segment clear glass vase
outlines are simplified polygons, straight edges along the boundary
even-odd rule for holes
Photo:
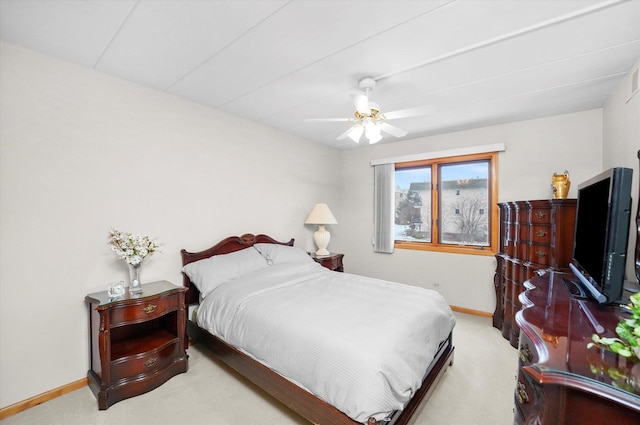
[[[130,279],[129,284],[130,282],[129,290],[130,294],[134,295],[141,294],[142,290],[140,278],[140,271],[142,262],[134,265],[129,264],[129,275]]]

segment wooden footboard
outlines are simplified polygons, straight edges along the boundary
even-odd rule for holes
[[[199,327],[189,320],[187,332],[190,339],[204,346],[223,362],[284,404],[312,423],[320,425],[354,425],[358,424],[339,410],[310,393],[243,353]],[[402,411],[394,412],[387,423],[369,422],[370,425],[407,425],[413,423],[414,415],[419,412],[449,365],[453,363],[454,348],[452,344],[452,334],[448,339],[442,343],[428,370],[420,388]]]

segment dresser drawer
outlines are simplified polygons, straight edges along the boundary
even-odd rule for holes
[[[531,231],[530,240],[535,243],[540,244],[551,244],[553,237],[552,239],[553,234],[552,227],[547,225],[533,225]]]
[[[529,261],[539,264],[544,265],[550,265],[552,262],[552,249],[550,246],[540,245],[531,245],[529,248]]]
[[[162,369],[174,361],[179,356],[181,347],[177,337],[174,341],[165,346],[149,352],[129,357],[125,357],[112,361],[111,366],[111,381],[115,382],[121,379],[154,372]]]
[[[524,423],[529,424],[539,423],[540,418],[536,418],[540,413],[538,406],[540,402],[537,398],[538,391],[533,386],[521,371],[518,375],[514,396],[515,400],[515,407],[516,419],[518,416],[522,418]]]
[[[525,332],[521,332],[519,346],[518,350],[519,362],[521,366],[527,366],[533,363],[537,363],[539,358],[538,353],[534,345],[531,341],[527,336]]]
[[[530,212],[530,219],[532,224],[548,224],[552,223],[552,210],[549,208],[533,208]]]
[[[139,303],[114,308],[109,311],[110,317],[110,326],[113,327],[150,320],[161,316],[169,312],[177,310],[179,305],[179,298],[176,294],[171,296],[163,297],[149,300],[145,300]]]

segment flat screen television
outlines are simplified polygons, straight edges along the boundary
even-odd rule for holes
[[[628,236],[630,226],[632,169],[626,168],[612,168],[578,185],[578,192],[572,262],[568,265],[579,280],[589,296],[600,303],[612,303],[621,301],[623,293]]]

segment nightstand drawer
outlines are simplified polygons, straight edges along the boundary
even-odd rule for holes
[[[125,357],[112,362],[112,383],[121,379],[143,374],[151,373],[160,370],[174,361],[180,353],[181,347],[179,339],[176,337],[174,341],[153,351],[130,357]]]
[[[167,313],[178,309],[179,296],[175,295],[149,300],[145,300],[136,304],[123,306],[114,308],[109,311],[110,315],[110,326],[115,327],[150,320],[161,316]]]
[[[323,266],[332,270],[334,270],[341,266],[341,262],[338,257],[334,256],[335,257],[330,257],[322,261]]]

